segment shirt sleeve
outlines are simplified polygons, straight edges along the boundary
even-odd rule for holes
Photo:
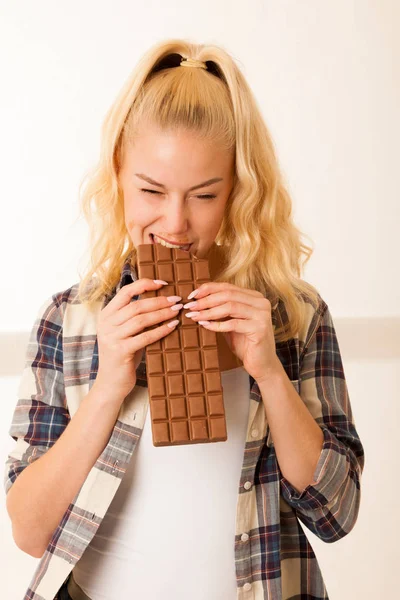
[[[331,314],[327,305],[322,301],[321,314],[300,359],[300,395],[304,402],[323,432],[323,445],[313,477],[312,483],[299,493],[286,478],[281,476],[280,480],[283,497],[296,511],[300,520],[323,541],[332,542],[344,537],[353,527],[358,515],[361,493],[360,489],[361,477],[364,466],[364,450],[356,428],[348,392],[338,341]]]
[[[16,443],[6,459],[4,477],[4,489],[7,494],[16,479],[26,467],[45,453],[55,443],[71,419],[66,403],[63,372],[62,314],[55,295],[43,302],[38,312],[31,330],[25,357],[25,363],[18,390],[18,396],[8,433]]]

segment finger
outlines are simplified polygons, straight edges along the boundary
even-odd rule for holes
[[[198,323],[206,328],[216,332],[222,332],[235,331],[235,332],[247,334],[252,332],[251,321],[244,319],[232,319],[224,321],[202,321]]]
[[[160,326],[143,332],[133,337],[129,337],[126,341],[128,349],[132,353],[136,352],[140,349],[145,347],[152,343],[161,339],[169,334],[176,329],[177,324],[179,323],[179,319],[174,319]],[[175,325],[169,326],[175,322]]]
[[[196,302],[194,306],[189,307],[191,310],[196,311],[215,306],[224,302],[240,302],[240,303],[255,307],[257,309],[267,309],[270,304],[268,300],[264,297],[247,294],[241,287],[229,290],[221,290],[223,291],[213,293],[198,300],[198,296],[192,301],[184,305],[184,309],[189,303]]]
[[[232,302],[227,302],[227,303],[205,310],[201,310],[193,309],[194,312],[188,312],[185,316],[198,322],[201,320],[207,320],[211,319],[213,320],[220,319],[224,317],[254,320],[265,318],[260,315],[257,310],[255,310],[253,306],[246,305],[242,303]]]
[[[159,283],[155,283],[155,281],[149,278],[142,278],[121,288],[117,293],[102,311],[107,316],[116,312],[130,303],[133,296],[138,295],[146,291],[156,290],[161,288],[165,284]]]
[[[222,290],[235,290],[243,292],[251,296],[263,298],[265,297],[259,291],[246,288],[243,288],[227,282],[207,282],[196,288],[199,290],[195,297],[196,298],[207,296],[208,294],[216,292]]]
[[[128,304],[128,305],[121,309],[110,318],[110,323],[117,326],[127,322],[137,315],[143,313],[159,311],[167,307],[171,307],[182,300],[179,296],[166,296],[162,295],[154,298],[144,298]],[[172,315],[177,313],[171,313]]]
[[[121,326],[119,332],[119,336],[123,339],[137,335],[145,329],[155,325],[167,319],[170,321],[178,318],[179,310],[172,310],[172,306],[161,310],[150,312],[141,313],[136,315]]]

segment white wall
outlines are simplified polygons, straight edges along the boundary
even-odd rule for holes
[[[55,3],[48,0],[10,2],[0,1],[1,108],[0,112],[2,183],[0,313],[0,389],[2,400],[0,443],[3,458],[14,442],[6,436],[14,406],[27,335],[43,299],[76,283],[87,238],[86,224],[78,218],[78,186],[85,170],[97,159],[101,120],[139,57],[155,41],[174,36],[223,45],[237,60],[254,91],[272,134],[293,199],[296,224],[312,239],[316,250],[303,276],[317,288],[330,307],[336,325],[356,424],[367,454],[362,486],[363,502],[355,529],[341,541],[328,546],[306,530],[323,570],[331,600],[384,598],[394,595],[396,571],[395,530],[400,531],[397,504],[399,460],[395,441],[397,437],[400,352],[398,348],[400,325],[397,230],[399,223],[397,164],[400,125],[399,46],[400,4],[394,0],[302,0],[248,0],[245,10],[243,0],[144,2],[73,0]],[[0,553],[7,599],[16,600],[24,594],[37,560],[21,553],[13,542],[4,502],[0,509],[0,525],[4,533]]]

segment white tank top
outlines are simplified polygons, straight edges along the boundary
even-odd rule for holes
[[[153,600],[172,598],[176,600],[235,600],[237,596],[234,555],[234,546],[237,500],[247,429],[250,393],[249,376],[243,367],[221,372],[228,439],[224,442],[158,447],[153,446],[149,407],[146,416],[143,432],[119,487],[95,535],[73,570],[73,578],[86,596],[81,594],[73,582],[69,590],[73,600],[114,600],[121,597],[121,589],[125,598]],[[140,388],[140,393],[148,395],[148,388]]]

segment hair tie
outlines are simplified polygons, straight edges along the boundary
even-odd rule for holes
[[[207,66],[205,62],[199,60],[188,58],[185,58],[183,56],[179,66],[186,67],[202,68],[207,70]]]

